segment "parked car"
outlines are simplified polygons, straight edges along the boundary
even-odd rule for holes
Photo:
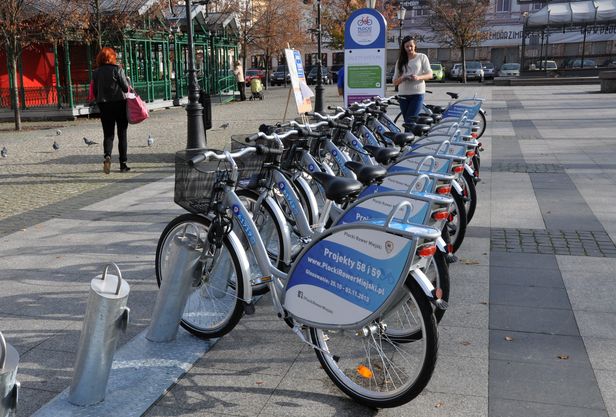
[[[596,68],[597,66],[596,61],[593,59],[583,58],[585,59],[577,59],[573,60],[571,64],[571,68]]]
[[[290,76],[288,68],[286,65],[278,65],[276,69],[270,76],[270,84],[275,86],[276,85],[283,85],[286,83],[290,82]]]
[[[461,63],[457,63],[453,65],[449,73],[449,78],[455,80],[460,79],[461,77],[462,65]]]
[[[538,61],[534,64],[531,64],[530,68],[528,69],[533,70],[541,70],[554,71],[558,70],[558,67],[555,61],[551,60],[541,60],[543,61]]]
[[[607,65],[605,65],[609,68],[616,68],[616,60],[611,60],[613,61],[608,61]]]
[[[489,62],[484,62],[482,63],[482,67],[484,74],[484,79],[493,79],[495,75],[495,68],[493,63]]]
[[[318,66],[313,66],[312,68],[306,77],[306,81],[308,85],[315,84],[317,83],[317,76]],[[327,67],[323,66],[322,67],[322,83],[325,84],[330,84],[332,83],[331,76]]]
[[[484,77],[484,72],[481,63],[478,61],[466,61],[466,80],[476,80],[483,83]]]
[[[444,67],[439,63],[433,63],[435,64],[431,64],[431,68],[433,75],[433,76],[432,80],[435,81],[444,82],[445,78],[445,74]]]
[[[498,76],[500,77],[504,77],[519,76],[520,74],[520,64],[518,63],[504,63],[500,68],[498,72]]]
[[[265,71],[260,69],[247,69],[245,75],[245,81],[247,86],[250,86],[251,81],[256,78],[260,79],[263,84],[265,81]]]

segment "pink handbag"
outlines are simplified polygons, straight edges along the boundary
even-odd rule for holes
[[[94,102],[96,98],[94,94],[94,83],[93,79],[90,83],[89,88],[88,99],[88,103],[90,103]]]
[[[137,124],[149,118],[149,112],[147,106],[139,96],[134,90],[135,89],[130,88],[128,93],[125,94],[127,102],[127,119],[130,124]]]

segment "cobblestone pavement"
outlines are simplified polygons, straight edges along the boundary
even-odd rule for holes
[[[133,170],[129,173],[120,173],[117,158],[117,138],[115,144],[111,175],[104,175],[102,171],[102,130],[99,119],[82,118],[68,122],[25,122],[23,132],[14,132],[12,123],[0,123],[0,148],[7,147],[8,156],[0,159],[0,179],[3,197],[0,201],[0,234],[9,232],[22,225],[54,215],[53,210],[63,211],[63,202],[75,204],[75,197],[83,196],[88,201],[96,200],[98,192],[101,198],[157,178],[173,174],[173,153],[186,147],[186,111],[181,107],[173,107],[152,112],[150,119],[138,125],[129,126],[128,135],[129,146],[128,151],[129,165]],[[287,98],[286,89],[282,87],[270,87],[263,101],[247,101],[213,105],[213,128],[207,132],[208,146],[219,149],[229,143],[231,135],[256,132],[261,123],[282,122]],[[328,103],[341,104],[334,86],[326,86],[325,96]],[[297,116],[294,105],[290,103],[287,118]],[[36,218],[25,219],[26,213],[36,209]],[[84,143],[83,137],[96,141],[96,145],[88,146]],[[148,148],[147,139],[150,134],[154,139],[154,145]],[[51,148],[55,140],[60,146],[59,151]],[[41,208],[49,207],[49,214]],[[224,129],[219,127],[227,123],[228,127]]]

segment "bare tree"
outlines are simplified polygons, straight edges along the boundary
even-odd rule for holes
[[[466,49],[479,44],[485,39],[485,34],[482,30],[486,24],[486,16],[490,1],[488,0],[430,0],[430,7],[432,11],[429,21],[433,31],[436,33],[441,43],[460,50],[461,54],[463,75],[462,81],[466,83]]]
[[[265,0],[258,3],[253,3],[252,16],[250,27],[246,29],[247,43],[263,51],[265,55],[265,62],[268,63],[271,55],[275,53],[281,53],[288,44],[292,47],[301,47],[307,44],[307,35],[301,21],[302,17],[301,8],[303,4],[299,1],[277,0]]]

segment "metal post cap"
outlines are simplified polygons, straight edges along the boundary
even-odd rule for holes
[[[128,296],[130,288],[127,282],[122,279],[122,275],[120,269],[114,262],[106,266],[103,272],[103,274],[96,277],[91,282],[91,289],[99,295],[106,298],[113,299],[120,299]],[[110,266],[116,270],[118,275],[108,274],[108,270]]]

